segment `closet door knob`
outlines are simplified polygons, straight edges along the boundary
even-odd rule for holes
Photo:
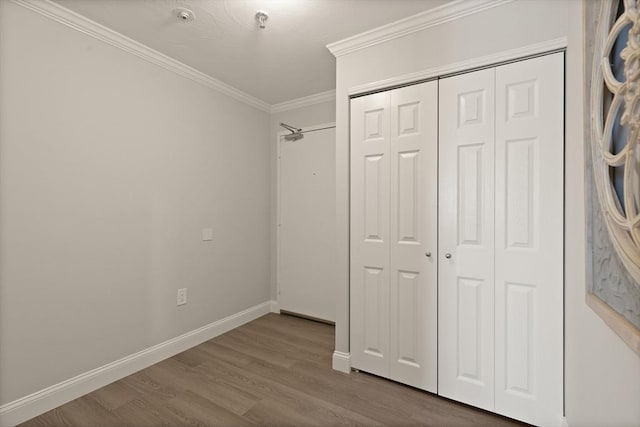
[[[452,255],[450,253],[446,253],[445,256],[445,258],[450,259],[451,259]]]
[[[426,252],[425,255],[426,257],[430,258],[431,256],[431,252]]]

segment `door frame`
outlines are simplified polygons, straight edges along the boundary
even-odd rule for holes
[[[351,324],[351,312],[349,298],[351,286],[350,279],[350,239],[351,217],[350,195],[351,177],[350,171],[351,153],[350,125],[351,113],[350,103],[352,99],[374,93],[417,84],[430,80],[435,80],[520,61],[561,52],[566,56],[568,45],[567,36],[491,54],[399,76],[350,87],[347,89],[348,121],[346,148],[338,146],[338,132],[336,138],[336,162],[346,166],[347,174],[336,175],[336,203],[337,209],[336,230],[347,230],[346,236],[342,233],[338,234],[336,243],[338,251],[347,255],[339,259],[338,272],[336,279],[338,289],[337,302],[346,294],[348,300],[342,305],[338,303],[336,314],[336,340],[332,363],[333,369],[346,373],[351,372],[351,350],[350,346]],[[342,343],[338,335],[346,336],[346,342]],[[346,209],[343,202],[345,194],[347,198]],[[346,329],[345,333],[339,334],[338,331]],[[563,118],[566,123],[566,110]]]
[[[351,308],[349,297],[351,290],[350,240],[351,218],[350,190],[351,186],[351,141],[350,130],[347,131],[347,147],[336,146],[336,162],[346,166],[347,175],[336,176],[336,198],[337,208],[336,229],[341,230],[345,229],[345,220],[347,233],[337,235],[337,250],[346,252],[346,261],[341,257],[337,278],[338,294],[335,298],[339,301],[341,296],[347,295],[347,301],[341,306],[346,308],[346,322],[339,302],[336,312],[336,341],[332,361],[333,369],[347,373],[353,369],[351,363]],[[568,42],[566,36],[549,41],[530,45],[431,69],[347,88],[348,112],[347,121],[349,129],[351,125],[351,100],[358,97],[420,83],[430,80],[435,80],[508,64],[562,52],[565,58],[564,71],[566,75],[567,63],[566,59]],[[566,341],[564,330],[566,322],[566,301],[563,301],[562,341],[564,346]],[[563,378],[566,372],[565,356],[563,351],[562,362]],[[566,400],[564,382],[562,383],[562,406]],[[339,335],[346,335],[346,348],[339,340]],[[563,182],[563,199],[566,203],[566,182]],[[346,193],[347,198],[346,211],[342,202]],[[563,121],[566,125],[566,105],[563,114]],[[566,287],[565,278],[563,273],[563,295]],[[566,250],[566,240],[563,235],[563,251]],[[566,212],[563,212],[563,224],[566,223]],[[566,131],[563,135],[563,144],[566,144]],[[565,85],[564,99],[566,100],[567,86]],[[566,170],[566,157],[562,167]],[[338,333],[339,329],[347,332]],[[336,144],[340,138],[337,134]]]
[[[290,131],[279,131],[276,136],[276,221],[275,225],[276,231],[276,269],[275,274],[276,296],[276,304],[277,308],[273,311],[280,312],[280,297],[281,243],[281,157],[281,143],[285,135],[290,134]],[[301,131],[302,133],[321,130],[328,128],[336,128],[336,121],[310,126],[303,127]]]

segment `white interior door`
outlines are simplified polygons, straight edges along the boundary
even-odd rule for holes
[[[563,345],[563,120],[564,93],[563,54],[555,54],[441,80],[440,92],[439,189],[440,252],[439,267],[439,394],[537,425],[558,425],[562,417]]]
[[[437,105],[437,81],[416,85],[353,99],[351,105],[352,122],[351,131],[351,344],[352,366],[433,392],[437,391]]]
[[[278,285],[280,309],[328,321],[335,321],[335,278],[333,273],[335,240],[335,127],[305,132],[304,138],[296,141],[287,141],[281,138],[279,142],[279,198]]]
[[[537,425],[559,425],[562,416],[563,348],[563,188],[564,141],[563,134],[564,55],[560,53],[498,67],[496,71],[496,138],[495,301],[496,343],[495,360],[496,372],[495,411]]]
[[[494,147],[495,69],[489,69],[440,80],[439,113],[439,283],[438,308],[439,394],[485,409],[493,410],[494,404]]]
[[[563,54],[556,54],[439,80],[403,88],[353,99],[351,105],[351,344],[352,366],[466,403],[538,425],[556,425],[562,417],[563,304]]]
[[[385,377],[389,377],[389,280],[390,246],[389,197],[390,181],[389,177],[390,153],[390,92],[383,92],[351,100],[351,176],[350,191],[351,195],[350,260],[350,333],[352,366]]]
[[[390,294],[390,378],[419,388],[437,392],[437,189],[438,85],[436,80],[391,91],[390,130]]]

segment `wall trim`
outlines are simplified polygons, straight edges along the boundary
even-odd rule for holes
[[[376,91],[396,86],[404,85],[424,80],[433,79],[445,75],[458,73],[505,62],[540,54],[566,49],[567,45],[567,37],[562,37],[518,48],[459,62],[386,79],[349,88],[348,92],[350,96]]]
[[[271,105],[271,112],[272,114],[305,107],[325,102],[335,101],[336,97],[336,90],[330,90],[328,91],[322,92],[315,94],[291,100]]]
[[[350,357],[350,353],[347,353],[338,351],[334,351],[332,358],[332,369],[345,373],[350,373],[351,369]]]
[[[357,51],[432,27],[440,25],[470,15],[484,11],[494,7],[509,3],[514,0],[457,0],[446,4],[408,17],[327,45],[332,54],[337,57]]]
[[[12,0],[12,2],[92,37],[168,70],[253,107],[266,112],[270,112],[271,106],[265,102],[168,56],[85,17],[49,0]]]
[[[561,427],[569,427],[569,425],[566,417],[562,417],[561,421],[559,425]]]
[[[12,426],[23,422],[138,371],[202,343],[260,317],[270,312],[273,301],[267,301],[242,311],[158,344],[110,363],[56,384],[19,399],[0,406],[0,426]]]

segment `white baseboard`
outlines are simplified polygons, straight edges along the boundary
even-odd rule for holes
[[[332,368],[335,370],[346,373],[350,373],[351,369],[350,358],[350,353],[346,353],[337,351],[334,351],[332,359]]]
[[[279,302],[276,300],[271,300],[270,304],[270,312],[280,314]]]
[[[24,397],[0,406],[0,426],[5,427],[16,425],[136,372],[202,343],[260,317],[270,312],[274,301],[267,301],[169,340],[59,383]]]

